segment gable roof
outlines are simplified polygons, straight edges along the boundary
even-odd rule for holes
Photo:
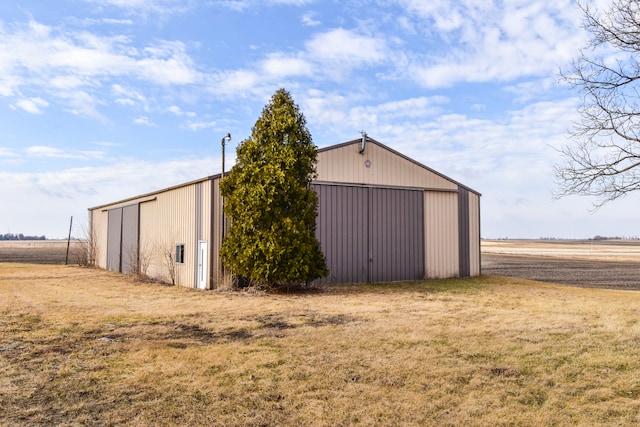
[[[431,175],[448,184],[450,191],[461,187],[480,196],[480,193],[417,161],[393,149],[370,137],[367,137],[367,147],[361,158],[350,154],[360,155],[358,147],[363,139],[357,139],[318,149],[318,168],[324,168],[326,163],[339,159],[346,162],[342,166],[348,170],[354,171],[353,163],[357,161],[358,167],[363,165],[362,159],[374,161],[380,160],[380,156],[385,157],[387,161],[395,159],[422,171],[429,181],[428,176]],[[152,197],[158,194],[195,184],[205,181],[219,179],[222,174],[218,173],[213,175],[147,193],[125,198],[121,200],[89,208],[90,211],[121,206]],[[397,167],[403,170],[385,170],[383,175],[378,176],[378,181],[365,182],[348,179],[354,177],[353,173],[344,175],[344,170],[327,174],[340,177],[332,180],[330,176],[324,176],[319,172],[319,181],[326,181],[347,182],[355,184],[391,184],[380,180],[397,179],[398,175],[407,171],[403,168]],[[403,185],[410,187],[412,186],[426,188],[439,187],[437,186],[422,185],[423,177],[419,177],[420,173],[414,170],[413,175],[419,175],[408,178],[412,183]],[[378,157],[371,151],[378,150]],[[328,154],[335,154],[335,156],[325,156]],[[347,157],[343,153],[348,153]],[[442,189],[447,189],[445,185]],[[371,146],[376,147],[372,150]]]
[[[318,149],[318,170],[319,180],[340,181],[367,184],[377,184],[382,185],[390,183],[412,187],[456,190],[459,186],[481,197],[479,192],[371,138],[367,137],[365,151],[361,152],[362,139],[357,139]],[[379,166],[378,171],[374,170],[376,166]],[[368,162],[367,166],[363,167]]]

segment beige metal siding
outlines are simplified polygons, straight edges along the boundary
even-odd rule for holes
[[[197,275],[197,257],[198,241],[210,241],[212,237],[212,220],[211,216],[212,194],[212,184],[210,179],[204,179],[157,192],[96,208],[90,210],[93,232],[96,237],[96,244],[98,259],[97,265],[103,268],[107,268],[108,216],[108,211],[131,205],[139,205],[139,229],[131,228],[125,237],[130,241],[139,241],[139,261],[142,272],[153,278],[171,283],[170,269],[172,265],[171,259],[175,260],[175,252],[176,244],[185,244],[185,263],[175,265],[175,284],[195,288]],[[209,278],[214,272],[209,267],[208,272]],[[207,280],[207,286],[211,287],[211,281]],[[137,232],[140,236],[134,236]]]
[[[479,195],[469,192],[469,230],[470,266],[470,276],[479,276],[481,273],[481,266],[480,243],[481,236],[480,223],[480,196]]]
[[[459,276],[458,215],[458,194],[451,192],[441,192],[425,191],[425,262],[426,278],[430,279],[455,277]]]
[[[318,181],[333,182],[344,182],[360,184],[407,187],[430,188],[457,190],[457,184],[404,157],[397,154],[384,147],[373,142],[368,142],[364,154],[359,154],[360,143],[355,143],[319,152],[317,165]]]
[[[148,272],[150,276],[167,282],[171,281],[170,267],[172,269],[171,263],[167,258],[168,254],[174,257],[176,244],[185,244],[184,264],[175,264],[175,285],[194,287],[195,268],[197,243],[195,236],[195,183],[158,194],[156,201],[141,204],[140,221],[140,243],[141,257],[143,252],[147,253],[150,257]]]
[[[93,246],[96,266],[105,269],[107,268],[107,244],[108,222],[108,212],[100,209],[89,210],[90,226],[89,234],[88,238],[92,240],[91,246]]]
[[[122,230],[121,253],[122,258],[121,263],[121,272],[126,274],[139,273],[139,264],[138,239],[139,235],[138,231],[139,221],[139,203],[122,208]]]

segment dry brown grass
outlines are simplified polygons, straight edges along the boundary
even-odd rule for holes
[[[122,275],[77,267],[0,264],[0,425],[530,425],[637,425],[640,421],[640,293],[564,287],[496,277],[370,286],[338,286],[324,292],[304,295],[257,295],[244,293],[200,291],[150,284],[137,284]]]

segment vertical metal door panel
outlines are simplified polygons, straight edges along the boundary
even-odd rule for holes
[[[121,248],[122,226],[122,208],[108,210],[107,251],[107,269],[111,271],[120,272],[121,266]]]
[[[471,270],[470,250],[469,203],[469,191],[461,186],[458,191],[459,197],[459,201],[458,205],[459,209],[459,222],[458,226],[459,230],[459,255],[460,263],[459,272],[461,277],[469,277]]]
[[[367,189],[360,187],[348,187],[329,185],[313,185],[313,189],[317,192],[319,197],[318,214],[316,221],[316,236],[319,241],[329,269],[328,276],[318,280],[318,283],[363,283],[367,281],[367,266],[368,260],[367,245]]]
[[[371,188],[371,204],[370,219],[372,223],[371,248],[372,257],[369,278],[371,282],[417,280],[424,278],[424,204],[422,191],[381,188]]]
[[[133,205],[122,207],[122,212],[121,263],[121,272],[125,274],[136,273],[139,265],[139,253],[138,248],[139,232],[139,203]]]

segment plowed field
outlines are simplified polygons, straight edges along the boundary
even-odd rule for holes
[[[556,242],[536,241],[482,241],[482,274],[514,277],[591,288],[601,288],[627,290],[640,290],[640,241],[560,241]]]

